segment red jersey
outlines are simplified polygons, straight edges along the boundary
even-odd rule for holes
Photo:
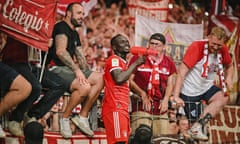
[[[159,114],[160,112],[160,110],[158,109],[160,102],[163,98],[167,84],[168,77],[173,74],[176,73],[176,69],[175,64],[170,58],[164,55],[163,59],[162,60],[158,65],[159,73],[160,77],[159,78],[159,85],[157,88],[156,86],[155,95],[151,97],[154,101],[154,106],[155,108],[153,113],[155,114]],[[148,58],[147,57],[145,64],[142,65],[135,70],[134,75],[135,75],[134,80],[137,85],[143,90],[146,92],[147,92],[148,86],[148,84],[150,80],[151,74],[153,70],[153,64],[152,64],[150,59]],[[138,103],[140,104],[138,106],[134,105],[131,107],[133,108],[132,110],[133,112],[137,111],[137,106],[138,108],[138,110],[142,110],[143,111],[142,107],[142,103]],[[131,58],[130,63],[130,65],[139,57],[135,55]]]
[[[129,105],[129,94],[130,90],[129,89],[129,85],[128,81],[120,85],[116,84],[112,77],[111,72],[111,71],[116,69],[120,69],[124,72],[127,68],[126,61],[119,57],[120,56],[113,55],[107,59],[105,65],[105,69],[103,77],[104,78],[105,86],[105,90],[104,88],[105,94],[103,101],[102,114],[103,116],[108,113],[111,112],[115,111],[119,111],[122,113],[126,113],[124,114],[129,115],[128,109]]]

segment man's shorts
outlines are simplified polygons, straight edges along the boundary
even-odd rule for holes
[[[180,96],[184,101],[185,103],[185,108],[184,106],[185,113],[188,118],[191,121],[189,122],[194,122],[198,119],[201,114],[203,110],[202,100],[208,102],[214,94],[220,91],[221,91],[221,89],[215,86],[212,86],[211,88],[207,90],[204,94],[196,96],[188,96],[181,93]]]
[[[9,89],[12,83],[19,74],[13,69],[7,65],[1,62],[0,63],[0,89],[1,95],[0,95],[1,97],[5,95],[8,90],[9,92]]]
[[[68,88],[69,90],[72,83],[75,78],[75,74],[69,67],[65,66],[55,66],[51,68],[50,71],[51,71],[58,75],[65,80],[68,86]],[[86,78],[87,78],[91,75],[92,71],[90,70],[85,70],[87,71],[82,71]]]

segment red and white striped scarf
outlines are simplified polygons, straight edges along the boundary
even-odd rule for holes
[[[222,60],[223,62],[222,58],[222,54],[218,53],[217,56],[218,71],[217,73],[219,77],[220,81],[220,86],[221,86],[223,91],[226,97],[228,95],[227,92],[226,81],[225,83],[224,72],[223,65]],[[208,62],[208,44],[205,44],[204,47],[204,55],[203,60],[204,62],[202,70],[202,77],[207,78],[209,69]]]
[[[150,59],[152,66],[152,70],[150,78],[149,79],[148,86],[147,90],[148,88],[148,96],[154,97],[153,96],[155,95],[155,91],[156,87],[159,87],[160,81],[160,77],[158,64],[156,62],[152,62],[154,61]]]

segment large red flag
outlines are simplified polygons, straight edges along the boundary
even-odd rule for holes
[[[240,36],[239,32],[240,24],[240,20],[239,18],[234,16],[226,11],[226,0],[212,0],[211,11],[209,19],[209,31],[212,27],[217,26],[222,27],[225,31],[226,32],[229,39],[227,44],[229,48],[229,52],[231,53],[233,59],[234,67],[233,85],[233,89],[228,91],[230,91],[230,98],[229,102],[232,104],[234,104],[236,102],[237,94],[238,79],[239,75],[237,71],[239,63],[239,36]]]
[[[53,27],[55,22],[56,6],[56,0],[1,0],[0,3],[0,29],[15,38],[29,45],[42,50],[47,51],[48,49],[48,42],[51,37]]]

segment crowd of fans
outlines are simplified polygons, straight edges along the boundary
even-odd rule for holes
[[[117,34],[121,34],[125,36],[129,39],[131,45],[134,45],[134,22],[130,21],[130,15],[128,9],[127,2],[123,0],[108,1],[106,2],[103,0],[99,0],[98,2],[89,13],[87,17],[84,20],[84,25],[78,29],[85,55],[92,70],[100,72],[103,72],[105,63],[105,59],[111,55],[112,53],[110,45],[110,40],[113,36]],[[175,1],[170,1],[168,18],[167,22],[173,23],[196,24],[204,23],[204,36],[206,36],[208,31],[208,16],[206,12],[210,13],[209,12],[209,8],[200,3],[195,3],[191,2],[186,4],[181,1]],[[60,99],[58,104],[54,107],[52,115],[59,111],[61,111],[61,107],[64,100]],[[233,10],[232,14],[239,17],[239,12],[237,13],[240,5],[236,5],[234,10]],[[63,15],[57,14],[57,21],[62,19]],[[80,106],[74,110],[80,109]],[[98,100],[98,107],[99,105],[100,100]],[[101,125],[101,121],[100,119],[99,125]],[[101,126],[98,127],[102,130]],[[53,130],[57,130],[54,127]]]
[[[104,63],[104,59],[111,54],[110,42],[110,38],[118,33],[122,34],[128,37],[131,45],[134,46],[134,29],[135,23],[129,20],[130,17],[126,1],[120,0],[116,0],[111,3],[110,2],[106,3],[102,0],[100,0],[97,5],[93,8],[85,19],[84,27],[80,28],[79,31],[85,54],[88,60],[89,65],[95,70],[102,71]],[[169,8],[168,18],[167,22],[173,23],[194,24],[199,24],[204,23],[204,38],[208,32],[208,17],[207,12],[209,13],[204,6],[198,3],[188,3],[187,5],[183,3],[174,1],[170,1]],[[239,5],[236,5],[232,13],[239,17]]]
[[[99,0],[98,2],[90,12],[84,20],[84,25],[78,29],[84,53],[88,63],[92,70],[100,72],[104,72],[105,59],[112,54],[110,43],[111,38],[117,34],[122,34],[128,38],[131,46],[135,45],[134,44],[134,22],[130,21],[130,17],[127,5],[127,1],[121,0],[109,1]],[[207,9],[202,5],[198,3],[193,3],[189,2],[188,4],[177,1],[171,0],[167,22],[176,23],[193,24],[197,24],[204,23],[204,36],[206,36],[208,31],[208,20]],[[63,111],[65,105],[64,104],[65,99],[61,97],[49,113],[39,120],[45,127],[45,131],[51,130],[52,131],[59,131],[58,124],[59,112]],[[233,14],[238,17],[240,17],[239,10],[240,5],[236,5],[231,9]],[[98,127],[93,130],[102,130],[101,124],[103,123],[99,119],[98,123]],[[60,14],[57,14],[56,21],[61,20],[64,16]],[[81,109],[81,105],[74,109],[74,115]],[[100,107],[101,97],[100,97],[96,105]],[[178,124],[182,123],[179,121],[186,120],[183,118],[176,123]],[[185,127],[184,130],[188,126],[188,122]],[[75,129],[73,124],[72,126],[74,130]],[[176,132],[179,132],[178,128]],[[97,118],[100,119],[100,117]]]

